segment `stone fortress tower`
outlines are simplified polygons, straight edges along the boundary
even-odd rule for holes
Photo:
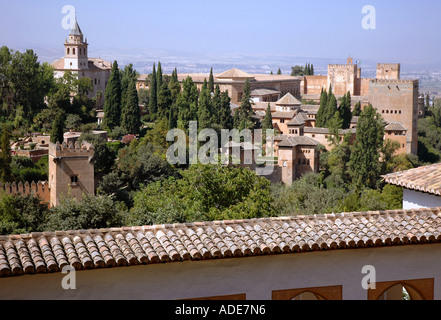
[[[50,199],[50,206],[57,206],[62,198],[66,197],[80,199],[84,195],[94,195],[94,165],[93,163],[94,149],[92,145],[85,142],[81,145],[77,142],[74,144],[70,142],[68,146],[65,142],[61,144],[57,142],[56,144],[51,143],[49,146],[49,177]]]

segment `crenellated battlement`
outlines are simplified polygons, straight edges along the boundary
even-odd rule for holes
[[[18,183],[14,182],[10,183],[6,183],[4,184],[0,183],[0,197],[3,195],[15,195],[28,196],[30,195],[41,198],[42,202],[49,203],[50,199],[50,189],[48,181],[39,181],[37,182],[33,181],[30,183],[25,181],[24,185],[21,181]]]
[[[419,82],[418,80],[407,80],[397,79],[399,80],[393,79],[370,79],[370,84],[409,84],[415,84]]]
[[[83,156],[87,156],[89,157],[94,155],[94,149],[93,145],[87,142],[83,141],[81,145],[77,140],[75,143],[71,142],[67,145],[64,141],[61,145],[59,142],[55,143],[50,143],[49,148],[49,152],[52,156],[56,157]]]
[[[329,64],[328,67],[328,69],[338,69],[345,70],[350,69],[354,69],[358,66],[355,64]]]

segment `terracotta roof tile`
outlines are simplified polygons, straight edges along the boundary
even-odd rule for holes
[[[409,244],[420,244],[441,241],[441,208],[411,210],[395,210],[380,212],[349,213],[243,220],[189,223],[152,226],[54,232],[43,232],[19,235],[0,236],[0,277],[39,273],[60,272],[64,266],[69,264],[78,269],[89,269],[153,263],[222,258],[303,252]]]
[[[383,176],[385,182],[410,189],[428,193],[437,195],[441,195],[441,163],[425,166],[424,166],[408,170],[393,173]]]

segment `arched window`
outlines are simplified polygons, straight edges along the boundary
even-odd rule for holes
[[[71,54],[70,53],[70,48],[67,48],[67,55]]]
[[[272,292],[272,299],[275,300],[342,300],[342,286],[332,286],[328,287],[323,287],[307,288],[299,289],[277,290]]]
[[[73,55],[75,55],[75,48],[73,48]]]
[[[408,280],[402,281],[380,282],[376,282],[376,289],[369,289],[368,294],[368,299],[371,300],[433,300],[434,290],[434,279],[422,279],[420,280]]]
[[[305,291],[293,297],[291,300],[326,300],[324,297],[317,293],[316,293],[309,291]]]

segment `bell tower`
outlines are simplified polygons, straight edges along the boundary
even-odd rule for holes
[[[64,62],[64,69],[71,70],[75,71],[84,69],[88,69],[88,48],[87,37],[85,41],[83,39],[83,34],[79,26],[77,21],[75,19],[75,23],[69,34],[69,35],[64,44],[65,49]]]

